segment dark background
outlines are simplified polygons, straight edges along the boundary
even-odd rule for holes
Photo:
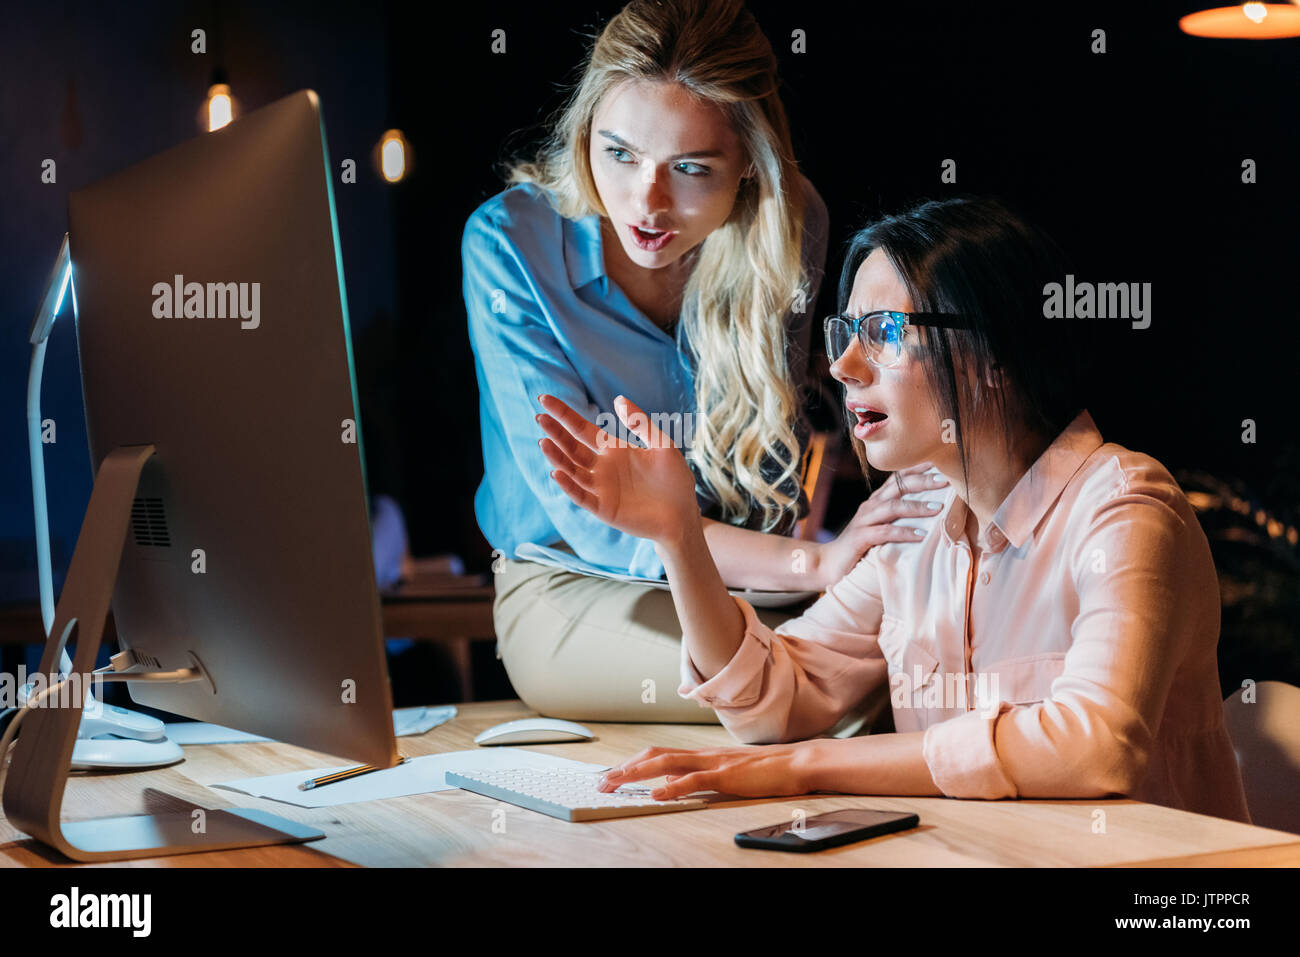
[[[1237,609],[1225,584],[1225,649],[1232,627],[1269,635],[1262,659],[1276,676],[1295,665],[1295,544],[1260,531],[1257,511],[1293,528],[1299,521],[1295,278],[1300,207],[1300,40],[1205,40],[1179,33],[1177,19],[1211,2],[976,5],[963,3],[750,3],[780,59],[798,159],[831,210],[831,251],[817,315],[832,312],[843,243],[871,216],[913,200],[958,192],[1000,195],[1042,225],[1073,255],[1079,281],[1152,283],[1153,319],[1148,330],[1110,323],[1090,409],[1106,439],[1154,455],[1190,486],[1232,488],[1250,515],[1204,514],[1221,574],[1244,589],[1246,603]],[[402,501],[415,554],[456,553],[470,569],[486,569],[490,554],[473,518],[472,497],[481,474],[476,387],[460,292],[459,237],[468,214],[502,187],[497,163],[533,144],[577,73],[587,39],[622,4],[400,4],[33,3],[7,13],[0,37],[0,382],[0,602],[36,599],[31,496],[23,421],[30,319],[66,225],[66,193],[198,133],[195,118],[215,68],[223,68],[245,112],[308,85],[320,92],[332,159],[355,158],[359,182],[336,187],[371,488]],[[91,487],[72,325],[65,315],[53,334],[46,365],[42,412],[58,422],[58,442],[45,449],[57,585],[66,569]],[[369,153],[389,126],[405,131],[416,163],[407,181],[389,187],[372,170]],[[845,516],[865,490],[851,473],[841,482],[832,516]],[[208,54],[190,53],[190,30],[208,30]],[[40,184],[41,160],[57,159],[58,183]],[[939,182],[944,158],[957,160],[957,184]],[[1245,157],[1258,164],[1257,184],[1240,182]],[[491,31],[506,30],[507,53],[491,53]],[[1107,53],[1090,53],[1093,29],[1105,29]],[[790,35],[806,30],[807,53],[792,54]],[[1257,442],[1242,442],[1242,419],[1256,422]]]

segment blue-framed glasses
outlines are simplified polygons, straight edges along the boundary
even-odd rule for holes
[[[901,358],[906,331],[908,325],[947,328],[969,328],[969,323],[955,314],[877,310],[856,318],[845,315],[834,315],[823,320],[826,350],[831,362],[835,362],[857,336],[869,361],[880,367],[886,368],[897,364]]]

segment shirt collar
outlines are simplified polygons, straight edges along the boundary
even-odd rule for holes
[[[984,532],[988,546],[993,551],[999,551],[1004,541],[1017,548],[1021,547],[1030,537],[1041,520],[1088,458],[1104,443],[1089,412],[1085,409],[1078,414],[1029,468],[995,512],[989,529]],[[949,542],[954,544],[963,533],[967,520],[967,504],[955,493],[943,515],[943,531]]]
[[[603,262],[600,216],[593,214],[577,220],[563,218],[564,254],[567,272],[572,288],[577,289],[599,278],[602,282],[602,294],[607,293],[607,279]]]

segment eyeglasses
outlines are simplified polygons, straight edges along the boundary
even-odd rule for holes
[[[844,315],[831,316],[824,320],[825,345],[828,357],[833,363],[843,354],[856,335],[868,360],[878,367],[886,368],[896,365],[901,358],[906,328],[910,325],[946,328],[969,328],[969,323],[961,317],[953,314],[879,310],[854,318]]]

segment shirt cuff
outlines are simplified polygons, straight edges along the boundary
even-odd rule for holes
[[[695,667],[684,640],[681,647],[681,684],[678,691],[680,697],[697,701],[701,707],[724,708],[745,708],[757,702],[761,694],[762,678],[769,653],[770,638],[762,633],[767,629],[759,620],[750,605],[742,599],[732,596],[744,616],[745,632],[740,645],[730,661],[714,676],[706,681]]]
[[[928,727],[923,736],[922,753],[935,784],[944,794],[951,797],[989,799],[1014,798],[1018,796],[1015,786],[1005,775],[997,753],[994,737],[998,717],[1012,709],[1013,705],[1007,702],[1000,702],[997,714],[990,716],[975,710]]]

